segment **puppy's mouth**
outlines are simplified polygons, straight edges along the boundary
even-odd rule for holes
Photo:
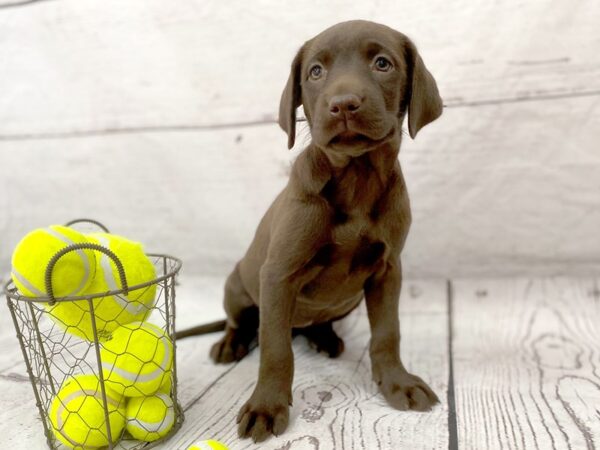
[[[358,145],[369,145],[375,142],[374,140],[365,135],[358,133],[350,131],[345,131],[335,136],[335,137],[329,141],[329,145],[353,146]]]
[[[381,138],[373,138],[361,133],[355,132],[350,130],[346,130],[336,135],[329,141],[327,145],[334,150],[359,149],[367,150],[375,147],[390,139],[394,134],[395,131],[393,127],[386,135]]]

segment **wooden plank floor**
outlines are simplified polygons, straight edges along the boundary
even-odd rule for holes
[[[208,350],[217,335],[186,339],[177,345],[181,403],[187,417],[181,430],[160,450],[181,450],[197,439],[216,437],[234,449],[456,449],[600,449],[600,279],[553,278],[549,279],[435,280],[407,281],[403,287],[401,314],[403,359],[409,368],[429,382],[443,402],[430,413],[397,412],[387,406],[371,380],[368,352],[369,329],[364,306],[336,325],[346,344],[346,351],[335,361],[313,351],[302,337],[294,341],[296,368],[290,426],[284,435],[259,445],[236,439],[235,415],[254,387],[258,366],[257,350],[238,364],[215,367],[208,358]],[[45,440],[6,308],[0,316],[0,447],[18,450],[45,449]],[[178,287],[178,328],[222,317],[220,302],[223,280],[219,277],[184,277]]]
[[[513,280],[483,280],[455,283],[453,307],[453,358],[458,436],[461,448],[477,449],[494,448],[517,449],[600,449],[600,285],[597,279],[517,279]]]
[[[210,345],[217,339],[216,335],[183,340],[178,347],[183,391],[181,402],[186,412],[186,420],[182,429],[163,449],[185,449],[186,445],[201,437],[217,437],[234,449],[375,449],[379,448],[444,449],[448,447],[447,412],[445,404],[439,406],[430,414],[400,414],[387,406],[371,380],[370,365],[367,349],[369,332],[366,310],[362,307],[338,324],[337,330],[345,341],[346,350],[336,361],[315,353],[303,338],[296,338],[294,345],[295,359],[294,404],[290,412],[290,426],[284,435],[259,445],[237,439],[235,419],[238,410],[251,394],[258,370],[258,350],[237,364],[228,366],[226,371],[216,371],[207,356]],[[443,398],[447,389],[448,365],[446,346],[447,338],[447,308],[445,283],[440,281],[407,283],[402,304],[403,357],[409,369],[423,377]],[[200,303],[196,302],[198,317],[202,317]],[[424,348],[433,349],[426,355],[421,354]],[[185,319],[195,321],[191,312]]]

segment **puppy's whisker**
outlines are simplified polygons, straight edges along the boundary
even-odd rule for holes
[[[310,127],[309,127],[307,122],[304,122],[304,126],[300,129],[299,133],[302,138],[302,147],[305,147],[309,145],[311,141],[311,136]]]

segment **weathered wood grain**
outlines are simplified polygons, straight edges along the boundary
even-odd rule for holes
[[[224,274],[247,248],[261,215],[284,184],[292,156],[285,151],[286,138],[273,121],[291,57],[301,41],[334,22],[359,16],[383,21],[413,35],[449,106],[440,120],[421,131],[416,141],[404,139],[401,160],[411,197],[414,221],[405,252],[405,269],[412,277],[436,277],[597,273],[600,268],[600,193],[598,133],[600,126],[599,65],[597,21],[600,2],[581,0],[568,3],[519,1],[510,3],[461,0],[457,2],[363,2],[350,6],[338,0],[316,6],[312,1],[247,3],[191,0],[172,2],[133,0],[129,2],[64,0],[0,11],[0,84],[5,91],[0,100],[0,165],[9,169],[0,176],[0,273],[7,272],[12,246],[31,228],[84,215],[100,218],[120,232],[182,257],[192,272]],[[301,125],[296,151],[308,142],[306,124]]]
[[[231,269],[250,243],[260,219],[278,192],[284,187],[293,155],[285,147],[285,136],[274,126],[235,130],[146,134],[87,138],[82,140],[46,141],[12,143],[0,142],[0,161],[10,161],[11,173],[0,177],[0,234],[5,233],[0,248],[0,272],[6,273],[9,269],[12,250],[23,236],[32,229],[81,217],[95,218],[105,223],[111,231],[145,243],[146,250],[174,254],[185,262],[184,270],[192,274],[225,274]],[[282,146],[264,144],[281,140]],[[20,207],[35,204],[35,208]]]
[[[383,22],[408,34],[417,42],[429,67],[438,80],[447,105],[468,106],[529,99],[600,94],[600,36],[597,32],[600,4],[592,0],[580,0],[566,4],[547,1],[500,3],[463,0],[453,2],[451,7],[443,0],[424,2],[360,2],[351,6],[340,0],[317,4],[312,0],[248,3],[243,1],[193,0],[174,2],[131,0],[125,3],[114,0],[77,1],[71,0],[0,9],[0,60],[3,64],[0,81],[5,93],[0,100],[0,136],[14,138],[100,131],[192,127],[275,120],[280,92],[285,83],[290,62],[302,43],[323,29],[342,20],[361,18]]]
[[[232,366],[220,378],[207,380],[203,371],[199,372],[195,369],[209,363],[206,349],[218,336],[208,336],[190,339],[197,345],[179,366],[183,373],[187,374],[185,384],[198,391],[195,397],[186,397],[183,405],[186,411],[186,420],[180,432],[161,449],[184,449],[195,440],[216,438],[227,444],[232,450],[243,449],[394,449],[402,448],[421,449],[447,449],[447,411],[445,401],[447,374],[446,336],[447,332],[445,286],[443,282],[406,282],[402,300],[401,317],[403,358],[409,368],[429,382],[443,401],[430,413],[409,413],[396,411],[387,406],[371,379],[367,346],[370,334],[365,309],[361,308],[337,324],[337,330],[345,340],[346,350],[339,359],[332,360],[311,350],[303,337],[294,341],[295,362],[294,403],[290,413],[290,425],[285,434],[256,446],[249,440],[240,441],[237,437],[235,418],[238,410],[252,392],[258,370],[258,351],[253,352],[241,362]]]
[[[444,402],[429,413],[401,413],[388,407],[371,380],[369,358],[366,349],[370,335],[364,306],[336,325],[346,344],[346,352],[338,359],[332,360],[310,349],[305,338],[297,338],[294,343],[296,370],[294,386],[294,405],[291,411],[291,423],[287,433],[260,446],[237,439],[235,421],[238,409],[251,393],[258,371],[258,352],[254,351],[239,364],[214,366],[208,356],[210,346],[218,339],[218,334],[186,339],[178,342],[179,401],[185,411],[186,417],[183,427],[169,442],[159,448],[167,450],[184,449],[195,440],[212,437],[218,438],[229,445],[232,450],[243,448],[279,449],[330,448],[361,449],[432,448],[444,450],[447,446],[447,408],[445,402],[448,364],[446,350],[447,335],[445,285],[442,281],[410,281],[405,284],[401,306],[402,346],[403,357],[407,367],[427,380]],[[31,389],[12,328],[1,327],[0,340],[5,335],[14,340],[13,345],[0,348],[0,353],[14,363],[0,372],[0,385],[3,395],[0,411],[0,448],[19,450],[44,449],[45,440]],[[224,318],[221,303],[224,277],[187,277],[183,275],[177,288],[178,328]]]
[[[0,413],[0,448],[8,448],[16,450],[46,449],[45,439],[33,393],[11,319],[5,304],[1,307],[0,322],[0,391],[2,395]],[[221,293],[224,279],[215,277],[183,277],[179,278],[177,289],[177,307],[181,309],[177,321],[177,326],[183,328],[204,321],[220,320],[224,315],[221,305]],[[212,383],[231,369],[225,366],[216,366],[208,362],[209,340],[203,340],[185,340],[177,343],[178,356],[177,361],[179,373],[179,400],[181,404],[186,404],[201,395],[202,390],[210,389]],[[199,379],[203,380],[201,384],[195,383]],[[202,354],[202,359],[197,358]]]
[[[16,8],[29,6],[44,1],[48,1],[46,0],[4,0],[0,1],[0,9]]]
[[[535,279],[459,280],[453,284],[453,341],[455,393],[459,449],[596,449],[600,438],[600,380],[598,343],[600,339],[600,279],[553,278]],[[208,348],[219,336],[213,335],[183,340],[178,345],[180,401],[186,411],[186,421],[181,431],[161,448],[165,450],[182,450],[194,440],[212,437],[221,439],[233,449],[347,449],[448,448],[448,414],[446,396],[448,373],[445,283],[432,281],[409,282],[405,283],[401,306],[402,345],[403,357],[409,368],[428,380],[444,402],[429,414],[400,413],[390,409],[377,392],[370,379],[367,345],[369,333],[363,306],[336,326],[346,343],[346,352],[335,361],[314,352],[302,337],[294,341],[296,371],[290,427],[284,435],[259,446],[237,439],[234,420],[238,409],[253,389],[258,367],[257,350],[239,364],[215,367],[208,359]],[[29,382],[19,362],[20,354],[16,345],[0,347],[0,353],[14,364],[0,371],[0,390],[2,397],[0,412],[0,447],[19,450],[44,448],[45,442]],[[179,325],[186,326],[222,318],[220,295],[223,277],[201,278],[183,276],[178,291]],[[14,331],[1,321],[0,341],[8,343]]]
[[[594,272],[600,269],[600,194],[600,152],[596,151],[600,124],[600,102],[584,97],[550,102],[533,102],[449,111],[429,130],[425,128],[415,141],[405,138],[400,156],[411,199],[413,222],[404,254],[403,266],[410,277],[439,276],[543,274]],[[4,239],[0,251],[0,272],[8,272],[12,248],[24,234],[34,228],[86,215],[104,221],[115,232],[145,242],[149,250],[173,253],[184,260],[188,271],[199,274],[225,274],[246,250],[262,215],[287,181],[290,165],[308,138],[305,126],[300,127],[299,147],[292,152],[285,150],[285,136],[276,124],[226,130],[126,134],[72,139],[0,142],[0,159],[11,171],[0,179],[0,234]],[[509,130],[506,120],[518,120]]]
[[[454,370],[459,449],[499,448],[518,449],[594,449],[600,447],[600,346],[600,297],[598,279],[554,279],[482,280],[457,281],[455,285],[453,300],[453,336]]]
[[[35,402],[32,388],[27,377],[20,379],[7,379],[2,376],[0,380],[0,392],[2,396],[0,415],[0,444],[5,448],[22,450],[37,449],[41,450],[47,448],[46,440]]]

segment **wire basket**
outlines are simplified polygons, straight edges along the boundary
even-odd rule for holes
[[[123,265],[117,256],[108,248],[92,243],[82,243],[68,246],[57,253],[49,262],[45,274],[47,297],[24,297],[11,280],[3,287],[34,393],[49,447],[54,450],[66,448],[57,437],[50,419],[52,404],[62,386],[70,380],[80,380],[79,375],[90,375],[98,378],[95,391],[90,393],[90,386],[79,386],[87,394],[93,394],[103,415],[93,423],[85,423],[89,436],[101,434],[109,442],[100,448],[134,450],[151,448],[168,439],[180,428],[184,420],[183,411],[177,400],[177,379],[175,343],[175,279],[182,265],[180,259],[160,254],[147,254],[155,269],[156,277],[150,281],[132,286],[128,285]],[[101,358],[101,348],[108,337],[101,332],[106,328],[106,322],[100,323],[93,310],[104,301],[117,299],[127,301],[138,293],[154,292],[154,300],[146,304],[142,319],[144,324],[152,324],[160,329],[172,342],[172,363],[170,374],[166,372],[160,391],[170,399],[168,407],[168,419],[173,421],[172,427],[166,435],[151,442],[136,441],[123,427],[113,428],[111,414],[122,413],[129,398],[120,395],[116,405],[108,386]],[[52,283],[52,271],[59,260],[69,252],[91,250],[102,253],[111,259],[117,268],[121,289],[83,295],[55,298]],[[65,304],[86,311],[79,324],[66,326],[54,312],[54,306]],[[98,222],[87,219],[79,219],[65,224],[69,226],[85,222],[94,224],[108,234],[108,229]],[[115,328],[123,324],[117,316],[109,328]],[[82,337],[82,329],[89,333]],[[90,444],[89,449],[99,447]]]

